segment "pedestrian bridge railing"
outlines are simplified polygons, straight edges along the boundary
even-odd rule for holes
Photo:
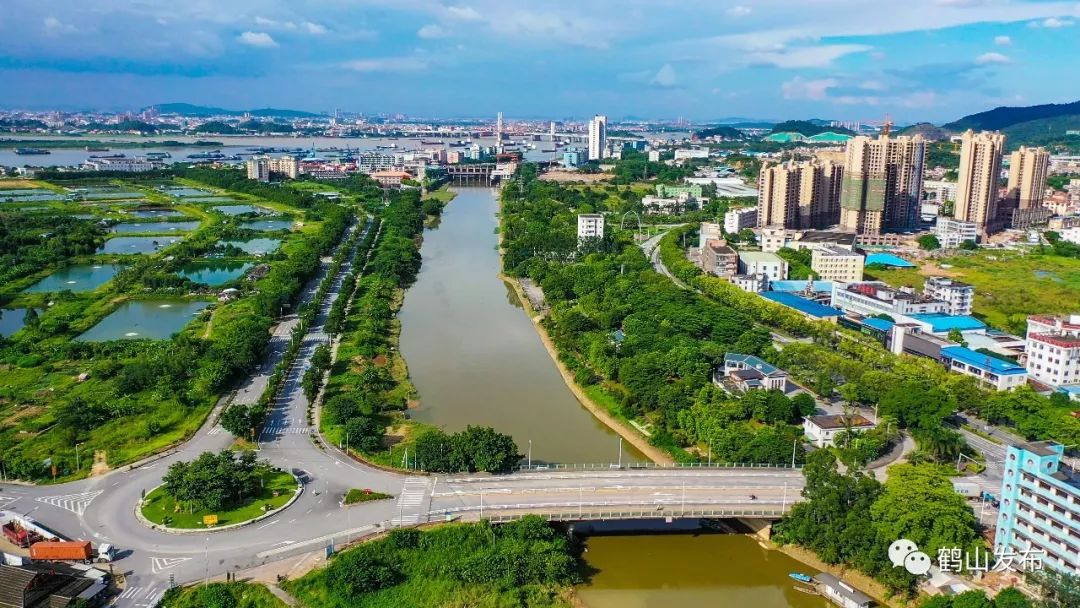
[[[589,463],[573,464],[549,463],[521,464],[518,468],[518,472],[579,470],[584,471],[611,470],[684,469],[761,469],[801,471],[803,465],[780,465],[765,463],[685,463],[661,464],[647,462],[639,463]]]

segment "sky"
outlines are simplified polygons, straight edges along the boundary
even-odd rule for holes
[[[766,119],[821,118],[878,122],[888,113],[898,122],[946,121],[997,106],[1068,102],[1078,100],[1075,59],[1080,56],[1080,1],[962,0],[451,0],[91,0],[4,0],[0,16],[0,106],[8,108],[134,110],[157,103],[185,102],[239,109],[266,107],[443,117],[486,116],[502,110],[507,117],[582,118],[599,112],[615,119],[630,117],[705,120],[739,117]]]

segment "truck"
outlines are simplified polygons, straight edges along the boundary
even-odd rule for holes
[[[17,521],[10,521],[2,525],[4,537],[11,543],[22,548],[26,548],[36,542],[43,540],[41,536],[36,532],[25,527]]]
[[[93,561],[104,562],[112,562],[115,556],[115,548],[109,544],[102,544],[95,553],[90,541],[42,541],[30,545],[30,556],[32,560],[65,561],[89,563]]]

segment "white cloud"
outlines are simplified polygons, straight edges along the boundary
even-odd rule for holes
[[[852,44],[825,45],[784,48],[771,51],[760,51],[747,53],[746,58],[751,65],[769,65],[782,68],[815,68],[828,67],[836,60],[847,55],[869,51],[872,47],[866,45]]]
[[[976,57],[975,62],[978,65],[1003,64],[1011,63],[1011,59],[1007,56],[1003,54],[995,52],[987,52]]]
[[[1004,35],[999,35],[994,38],[994,44],[998,46],[1008,46],[1012,45],[1012,40],[1010,36]]]
[[[254,47],[263,48],[270,48],[279,46],[277,42],[266,32],[261,32],[245,31],[237,37],[237,40],[243,44]]]
[[[430,65],[424,59],[416,57],[388,57],[384,58],[372,58],[352,60],[342,64],[347,69],[363,73],[382,72],[419,71],[427,69]]]
[[[800,76],[798,76],[781,84],[781,88],[784,98],[791,100],[808,100],[819,101],[827,99],[829,88],[834,88],[840,84],[836,79],[830,78],[808,80]]]
[[[883,91],[888,88],[886,84],[878,80],[867,80],[860,83],[858,87],[865,90],[876,91]]]
[[[1056,17],[1050,17],[1045,19],[1041,22],[1041,26],[1047,28],[1059,28],[1072,26],[1075,22],[1070,19],[1064,19]]]
[[[731,16],[736,17],[746,16],[752,13],[752,8],[744,5],[739,5],[729,8],[725,11],[727,15]]]
[[[322,35],[328,32],[326,27],[318,23],[309,21],[304,21],[302,25],[306,32],[312,35]]]
[[[445,28],[437,24],[429,24],[420,28],[417,33],[418,38],[431,39],[445,37],[448,33]]]
[[[75,26],[61,22],[60,20],[53,16],[44,17],[43,23],[46,33],[50,35],[57,35],[61,34],[74,33],[78,31]]]
[[[483,16],[473,8],[468,6],[449,6],[445,8],[447,16],[453,19],[461,21],[479,21],[483,20]]]
[[[650,81],[650,84],[658,87],[667,88],[676,86],[677,82],[677,76],[673,67],[669,64],[666,64],[660,68]]]

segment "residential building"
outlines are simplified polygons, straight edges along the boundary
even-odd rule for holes
[[[564,151],[562,157],[562,163],[565,168],[575,168],[588,161],[587,152],[576,148],[569,148]]]
[[[759,294],[764,298],[781,305],[788,307],[813,320],[824,320],[835,322],[845,314],[842,310],[823,304],[815,299],[801,296],[791,292],[783,291],[769,291]]]
[[[936,221],[934,233],[941,247],[948,249],[958,248],[963,242],[977,242],[979,233],[978,225],[973,222],[960,221],[955,219],[939,216]]]
[[[1080,314],[1072,314],[1066,317],[1057,317],[1037,315],[1028,317],[1025,352],[1026,356],[1026,364],[1032,377],[1041,382],[1055,386],[1060,386],[1080,384]]]
[[[602,238],[604,234],[605,224],[605,217],[601,214],[579,214],[577,217],[577,234],[579,241],[588,238]]]
[[[1080,245],[1080,226],[1071,226],[1073,227],[1066,228],[1059,231],[1060,238],[1065,241]]]
[[[732,209],[726,212],[724,216],[724,232],[733,234],[745,229],[757,226],[758,210],[755,206],[749,208],[742,208]]]
[[[1080,574],[1080,481],[1075,472],[1062,465],[1064,446],[1051,442],[1039,442],[1007,446],[1000,496],[1000,504],[995,537],[995,553],[1021,556],[1037,550],[1040,554],[1042,567],[1067,574]],[[1019,558],[1012,562],[1019,567],[1022,562]]]
[[[990,132],[976,133],[970,129],[961,136],[960,164],[956,198],[953,217],[958,220],[975,223],[980,234],[987,235],[999,230],[997,206],[998,202],[1003,148],[1005,143],[1005,137],[1002,133]]]
[[[839,220],[839,199],[843,168],[830,162],[813,160],[799,163],[793,161],[763,168],[759,177],[758,190],[758,227],[777,227],[797,229],[819,228],[834,224]]]
[[[945,277],[929,277],[924,284],[924,294],[928,297],[944,301],[950,306],[946,312],[950,315],[972,315],[972,305],[975,292],[975,286]]]
[[[738,273],[746,275],[764,275],[771,280],[782,280],[787,278],[788,264],[784,259],[774,253],[751,251],[743,251],[738,253]]]
[[[836,435],[846,430],[863,432],[875,429],[876,424],[862,416],[856,414],[851,416],[837,415],[818,415],[806,417],[804,421],[804,433],[811,444],[819,448],[833,447]]]
[[[607,149],[607,117],[603,115],[595,115],[593,119],[588,122],[588,156],[590,160],[599,160],[608,156]]]
[[[858,282],[863,280],[863,272],[865,264],[865,256],[858,252],[842,248],[825,246],[812,248],[811,268],[821,280],[844,282]]]
[[[971,376],[986,388],[998,391],[1009,390],[1025,385],[1028,377],[1028,371],[1019,364],[976,351],[962,346],[954,345],[942,348],[940,360],[949,371]]]
[[[294,180],[299,177],[300,171],[300,166],[299,161],[293,156],[287,155],[279,157],[273,157],[269,159],[269,171],[272,173],[277,173]]]
[[[665,198],[649,195],[643,197],[641,202],[645,213],[649,215],[673,215],[681,213],[686,210],[693,210],[697,208],[697,204],[696,200],[686,197]]]
[[[698,248],[703,249],[708,241],[716,239],[723,239],[723,233],[720,223],[710,222],[701,222],[699,230],[699,239]]]
[[[247,179],[263,182],[268,182],[270,177],[269,159],[265,157],[251,157],[246,162]]]
[[[788,373],[756,356],[729,352],[725,353],[723,369],[714,371],[713,382],[718,385],[723,385],[724,378],[728,380],[736,387],[743,392],[754,389],[787,391]]]
[[[957,188],[957,182],[941,180],[923,180],[923,190],[926,194],[926,200],[938,203],[942,203],[956,200]]]
[[[648,158],[649,162],[660,162],[660,150],[648,150]]]
[[[824,248],[837,248],[851,251],[855,250],[858,236],[851,233],[836,231],[809,230],[805,231],[788,231],[783,246],[797,250]]]
[[[1010,155],[1007,197],[1011,217],[1004,218],[1010,227],[1020,229],[1044,225],[1052,213],[1043,205],[1046,194],[1050,155],[1046,148],[1030,148],[1022,146]]]
[[[73,605],[97,605],[107,592],[106,581],[89,577],[87,573],[63,563],[51,562],[28,564],[20,566],[10,565],[0,562],[0,608],[61,608]]]
[[[922,190],[926,143],[920,135],[894,137],[883,135],[876,139],[858,135],[847,142],[840,200],[840,228],[849,232],[876,235],[884,232],[908,230],[916,224]]]
[[[376,171],[369,176],[376,181],[384,188],[400,188],[404,180],[409,180],[413,177],[409,172],[389,170],[387,171]]]
[[[783,228],[771,227],[765,227],[760,230],[759,236],[762,252],[773,253],[786,246],[788,235],[788,231]],[[760,214],[759,216],[759,224],[760,222]]]
[[[705,272],[721,277],[729,277],[736,274],[739,270],[739,253],[729,246],[721,239],[708,240],[701,250],[702,267]]]
[[[771,283],[766,275],[744,275],[736,274],[728,277],[728,281],[734,285],[745,291],[753,293],[761,293],[770,289]]]
[[[380,171],[391,170],[396,166],[396,159],[395,155],[386,154],[374,151],[366,151],[359,154],[357,158],[357,170],[362,173],[369,174]]]
[[[855,313],[867,316],[874,316],[878,314],[897,315],[905,315],[921,313],[945,313],[950,305],[943,301],[919,295],[910,287],[896,289],[883,282],[872,281],[846,284],[834,284],[831,301],[832,306],[850,313]]]

